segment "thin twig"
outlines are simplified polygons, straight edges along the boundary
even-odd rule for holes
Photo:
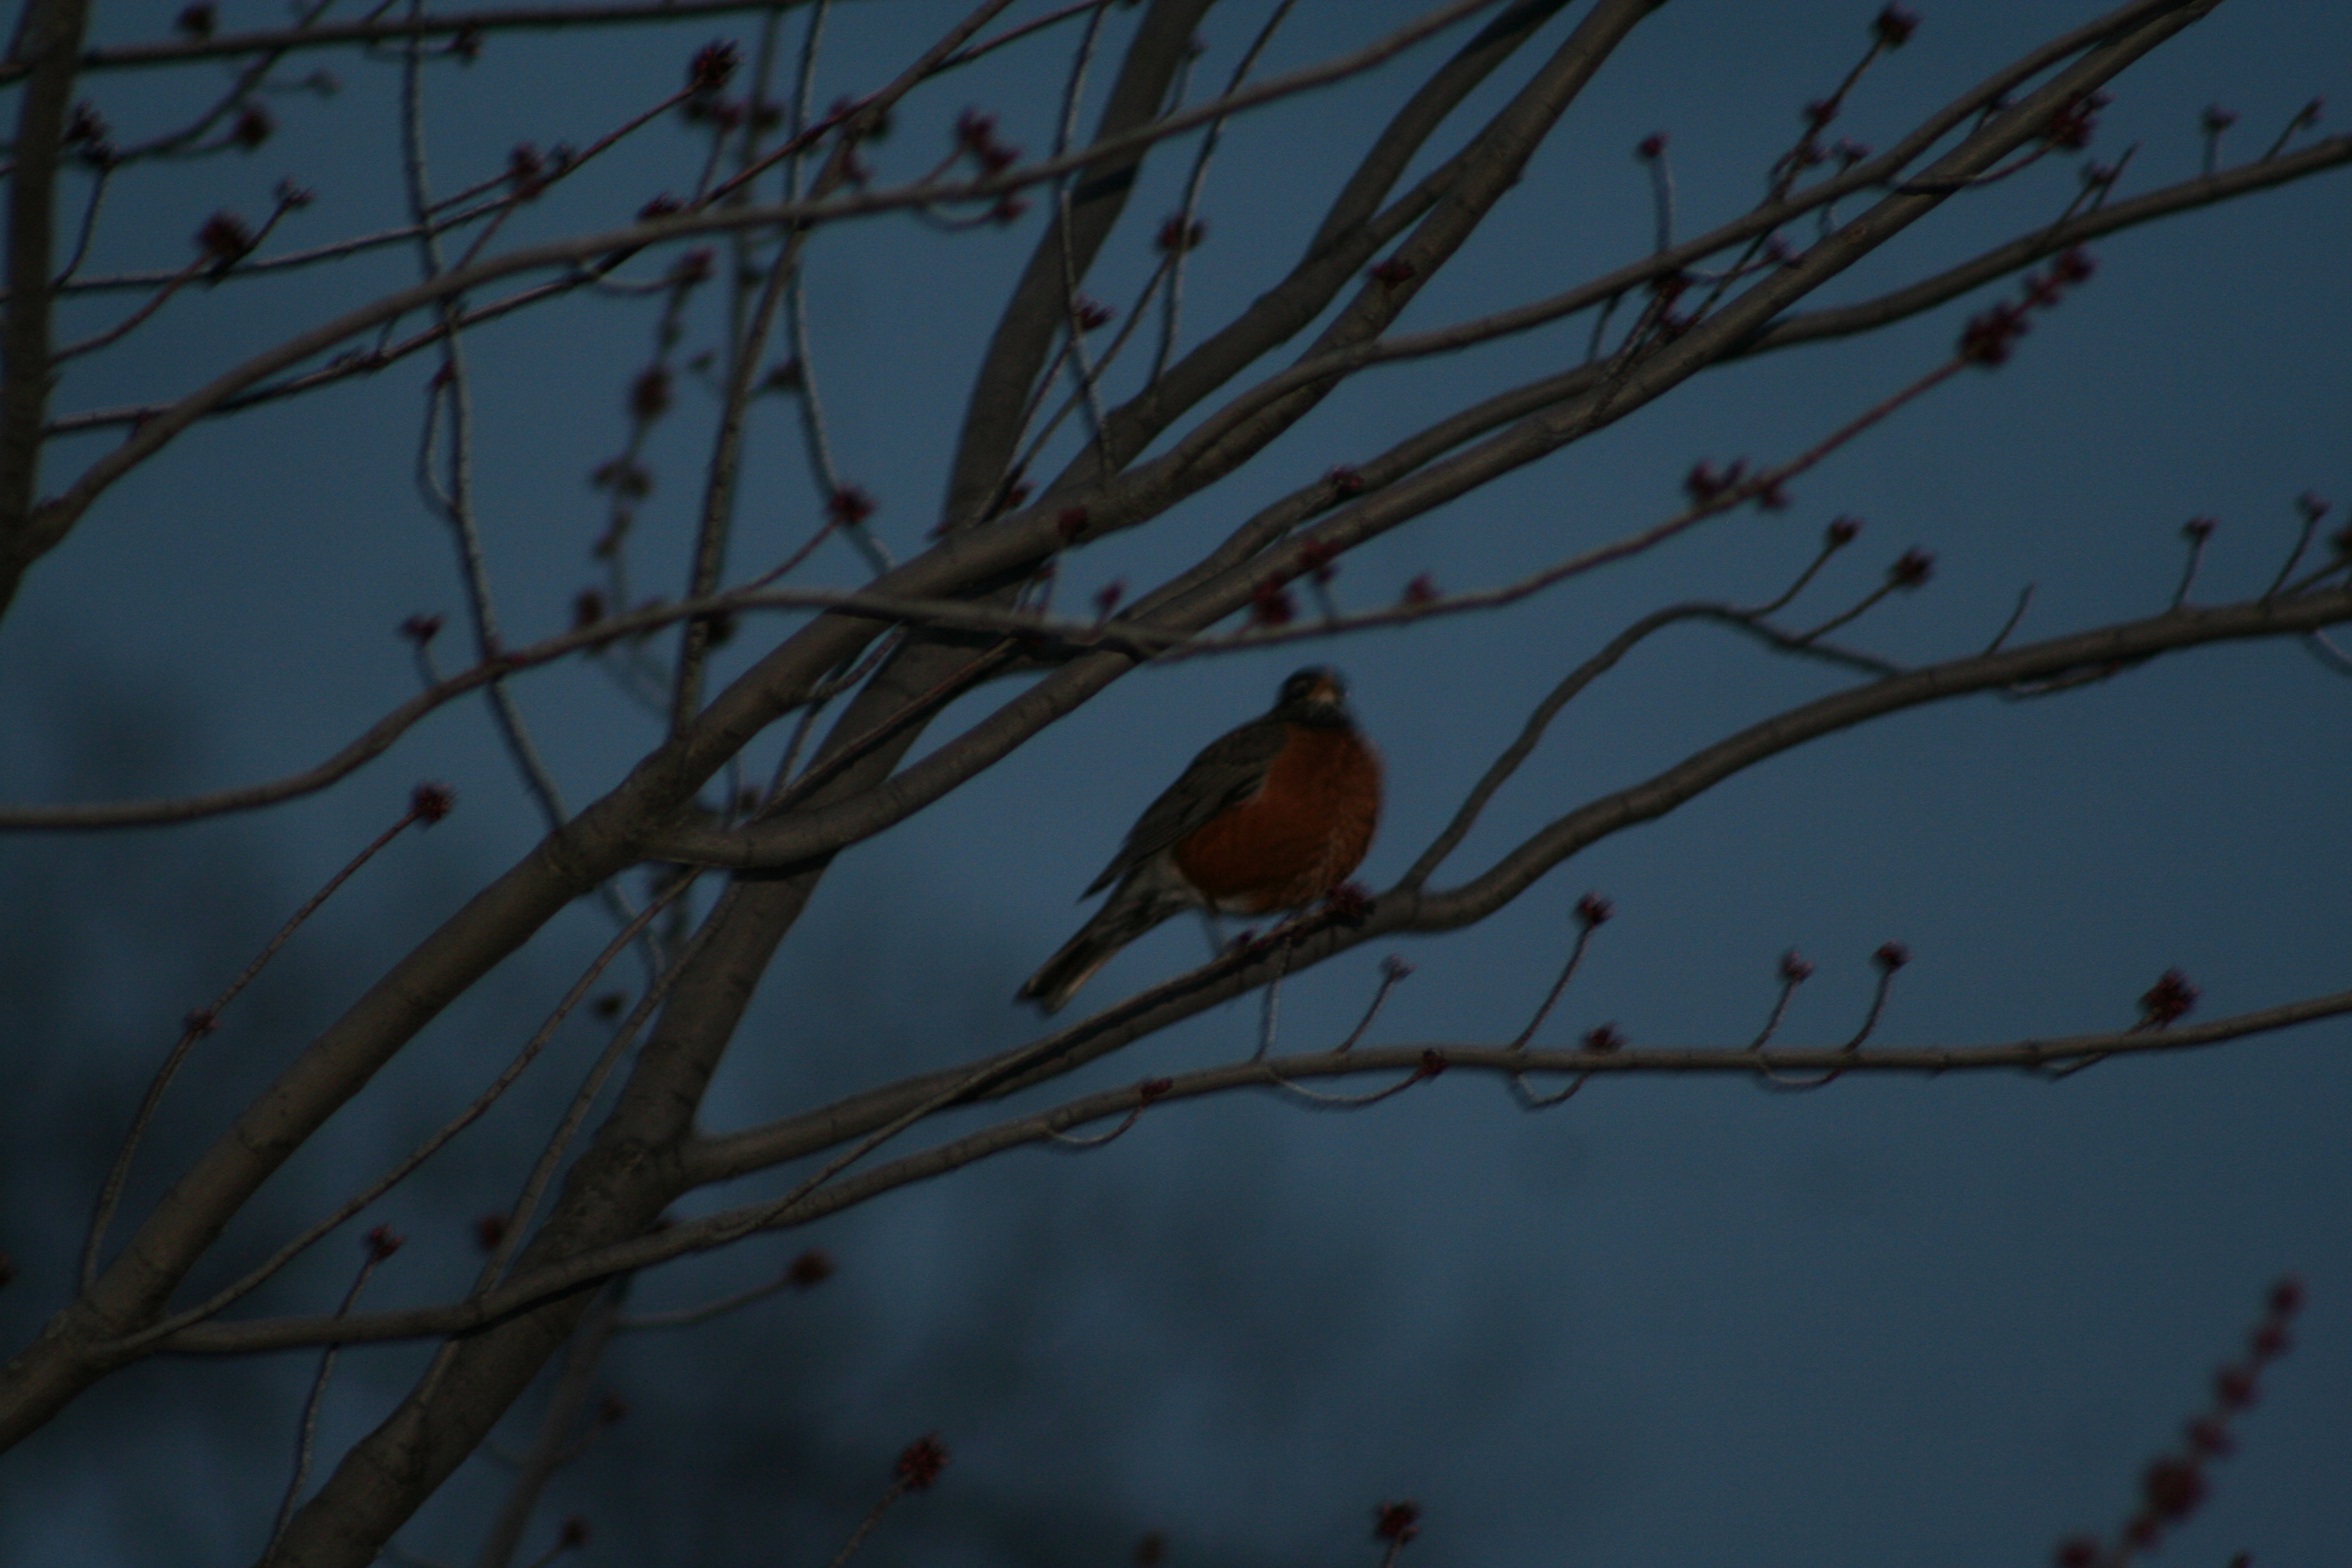
[[[2181,577],[2170,600],[2171,606],[2177,608],[2183,605],[2195,581],[2212,527],[2211,519],[2199,519],[2185,526],[2182,532],[2189,542]]]
[[[2323,631],[2311,631],[2300,639],[2305,647],[2324,666],[2341,675],[2352,676],[2352,655],[2338,647]]]
[[[124,1342],[133,1347],[215,1316],[274,1277],[299,1256],[400,1184],[457,1136],[488,1112],[539,1056],[558,1027],[579,1005],[616,958],[685,888],[683,880],[614,935],[541,1026],[494,1080],[469,1105],[394,1166],[312,1226],[287,1242],[254,1268],[205,1300],[157,1322]]]
[[[2021,590],[2016,605],[1999,631],[1983,651],[1988,654],[1998,652],[2021,623],[2030,605],[2035,591],[2034,585],[2029,583]]]
[[[1381,1011],[1391,989],[1412,973],[1412,965],[1393,955],[1382,961],[1381,967],[1381,983],[1366,1010],[1352,1031],[1333,1048],[1335,1053],[1345,1053],[1359,1043]]]
[[[454,329],[461,330],[494,321],[525,308],[599,283],[605,272],[594,268],[579,270],[562,279],[520,289],[485,306],[458,311],[446,326],[439,321],[398,342],[339,354],[320,367],[254,386],[251,390],[223,400],[205,416],[217,419],[357,376],[372,375],[423,350],[441,343]],[[49,437],[110,427],[138,427],[164,411],[169,405],[134,405],[87,410],[58,416],[44,425],[43,434]],[[667,287],[666,278],[647,287]]]
[[[1049,1129],[1048,1135],[1055,1146],[1083,1152],[1099,1148],[1118,1140],[1132,1128],[1139,1118],[1143,1106],[1139,1103],[1125,1118],[1103,1133],[1082,1136],[1073,1135]]]
[[[233,109],[239,107],[262,85],[285,51],[281,47],[260,50],[261,58],[239,72],[230,89],[196,120],[183,128],[141,143],[116,150],[113,155],[117,163],[127,163],[175,154],[192,144]],[[335,0],[314,0],[307,10],[298,9],[294,33],[300,34],[332,5]],[[212,150],[218,151],[237,143],[231,140]]]
[[[2284,596],[2294,597],[2313,590],[2328,578],[2352,571],[2352,540],[2347,540],[2333,562],[2288,584],[2284,591]]]
[[[998,489],[999,497],[1011,497],[1013,484],[1034,465],[1050,441],[1071,414],[1085,405],[1086,385],[1081,383],[1066,395],[1052,417],[1027,438],[1027,446],[1009,468]],[[1097,383],[1133,336],[1156,294],[1172,279],[1172,257],[1164,254],[1144,282],[1094,374]],[[1051,391],[1072,348],[1068,336],[1059,334],[1051,358],[1036,378],[1024,409],[1020,427],[1025,431]]]
[[[1278,930],[1266,939],[1275,947],[1276,965],[1275,972],[1265,984],[1262,998],[1260,1026],[1253,1059],[1263,1058],[1272,1054],[1276,1041],[1279,1018],[1279,997],[1281,982],[1287,970],[1290,945]]]
[[[1664,139],[1660,138],[1654,153],[1645,153],[1643,160],[1648,166],[1653,190],[1654,250],[1662,254],[1673,249],[1675,223],[1675,187],[1669,162],[1669,152]]]
[[[1811,967],[1792,952],[1782,958],[1780,974],[1780,985],[1771,1010],[1758,1035],[1748,1048],[1751,1051],[1762,1051],[1777,1031],[1797,988],[1811,973]]]
[[[772,1280],[692,1308],[621,1317],[615,1327],[620,1331],[637,1331],[695,1326],[740,1310],[788,1289],[806,1289],[821,1277],[806,1273],[807,1260],[823,1255],[809,1252],[788,1262]]]
[[[182,1036],[151,1081],[96,1201],[81,1255],[79,1275],[81,1290],[88,1291],[95,1283],[99,1253],[138,1149],[167,1089],[198,1039],[214,1031],[220,1016],[329,898],[403,831],[437,809],[446,810],[445,797],[427,797],[420,791],[404,815],[363,848],[304,902],[245,968],[209,1005],[192,1014]]]
[[[548,29],[685,19],[790,5],[805,0],[644,0],[635,4],[561,5],[461,11],[401,20],[373,16],[357,23],[296,26],[289,28],[95,48],[84,53],[79,67],[85,71],[143,68],[257,53],[281,54],[301,49],[525,29]],[[13,60],[0,64],[0,84],[17,79],[26,68]]]
[[[1511,1043],[1509,1047],[1515,1050],[1524,1049],[1550,1012],[1572,978],[1601,921],[1592,919],[1582,919],[1570,953],[1554,983],[1528,1023]]]
[[[991,38],[967,46],[943,58],[935,68],[935,72],[942,72],[963,66],[1030,36],[1091,11],[1100,11],[1113,0],[1078,0],[1072,4],[1027,22],[1013,26]]]
[[[87,257],[94,237],[95,229],[111,181],[114,164],[109,160],[98,163],[93,173],[91,192],[86,205],[74,251],[53,282],[53,290],[58,293],[70,292],[74,274]]]
[[[1096,371],[1088,362],[1084,339],[1086,333],[1074,248],[1072,188],[1075,171],[1055,181],[1055,195],[1067,362],[1088,418],[1089,429],[1106,471],[1110,464],[1104,412],[1099,398]],[[1105,15],[1098,9],[1090,17],[1073,57],[1054,145],[1055,157],[1066,154],[1074,140],[1085,82]]]
[[[1200,198],[1210,164],[1221,141],[1229,116],[1211,121],[1192,165],[1167,248],[1171,270],[1163,305],[1161,331],[1146,384],[1157,383],[1163,375],[1181,326],[1183,259],[1192,247]],[[1239,89],[1293,6],[1296,0],[1279,0],[1234,69],[1223,96],[1229,98]]]
[[[1425,1064],[1415,1063],[1404,1078],[1386,1088],[1360,1094],[1334,1094],[1309,1089],[1288,1077],[1280,1065],[1255,1057],[1252,1064],[1261,1066],[1268,1075],[1268,1085],[1311,1108],[1320,1110],[1349,1110],[1365,1109],[1389,1100],[1433,1076],[1426,1070]]]
[[[900,1479],[893,1482],[868,1513],[864,1517],[830,1563],[828,1568],[843,1568],[856,1553],[879,1523],[886,1513],[908,1490],[908,1482]]]
[[[1793,634],[1791,640],[1799,644],[1811,644],[1833,631],[1851,624],[1895,592],[1905,590],[1916,585],[1890,577],[1871,590],[1848,608],[1801,633]]]
[[[266,1565],[272,1560],[289,1525],[310,1468],[318,1416],[340,1352],[331,1344],[322,1353],[299,1422],[295,1463],[261,1559]],[[373,1272],[400,1246],[400,1238],[381,1231],[367,1239],[362,1262],[334,1314],[337,1319],[347,1318]]]
[[[2278,595],[2305,552],[2323,513],[2308,505],[2297,508],[2302,522],[2294,545],[2263,595],[2265,602]]]
[[[1842,1057],[1850,1059],[1857,1054],[1879,1023],[1895,975],[1907,961],[1907,953],[1895,942],[1882,946],[1875,959],[1878,977],[1870,1005],[1858,1029],[1839,1050]],[[1774,1067],[1761,1067],[1758,1082],[1766,1089],[1801,1092],[1822,1089],[1845,1074],[1848,1062],[1842,1061],[1810,1078],[1793,1077]],[[1789,979],[1784,969],[1783,1005],[1789,993],[1804,975]],[[1761,1040],[1749,1051],[1761,1055]],[[1776,1007],[1772,1023],[1777,1023],[1780,1010]]]
[[[2321,100],[2315,99],[2311,100],[2294,117],[2288,121],[2277,137],[2256,163],[2268,163],[2276,159],[2297,131],[2318,122],[2322,107]]]
[[[583,1453],[596,1426],[586,1420],[590,1395],[594,1390],[596,1371],[618,1327],[631,1280],[625,1275],[607,1285],[573,1331],[533,1446],[520,1460],[507,1497],[476,1559],[477,1568],[508,1568],[540,1499],[558,1470]],[[556,1551],[567,1550],[570,1544],[560,1532]]]
[[[593,1105],[626,1051],[668,994],[671,987],[709,940],[716,917],[707,920],[690,941],[679,947],[652,980],[583,1079],[527,1178],[515,1205],[506,1216],[499,1239],[479,1274],[473,1294],[478,1298],[495,1287],[521,1242],[539,1203]],[[689,873],[679,875],[646,911],[646,917],[686,893],[695,878]]]
[[[1575,1098],[1591,1079],[1591,1072],[1578,1072],[1564,1089],[1548,1094],[1538,1093],[1528,1087],[1526,1074],[1514,1075],[1507,1080],[1511,1095],[1523,1110],[1533,1111],[1553,1108]]]
[[[789,278],[796,268],[803,231],[795,231],[775,258],[744,336],[730,344],[730,372],[712,453],[706,467],[705,488],[686,592],[688,597],[705,597],[715,590],[723,573],[736,502],[750,406],[761,360],[782,305]],[[670,722],[673,736],[683,732],[701,706],[705,662],[709,650],[712,623],[705,618],[685,622],[677,655]]]
[[[125,337],[152,317],[187,284],[204,273],[211,263],[201,256],[180,269],[155,292],[116,325],[55,351],[52,363],[60,363],[104,349]]]

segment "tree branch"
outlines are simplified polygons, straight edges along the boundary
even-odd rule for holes
[[[996,503],[1019,442],[1025,411],[1051,344],[1066,324],[1067,294],[1085,277],[1126,207],[1145,148],[1140,146],[1088,163],[1071,176],[1078,187],[1057,205],[1004,307],[978,370],[955,450],[942,518],[950,528],[979,520]],[[1152,123],[1212,0],[1157,0],[1139,25],[1100,117],[1097,144]]]
[[[1759,280],[1745,295],[1568,407],[1531,414],[1514,428],[1390,488],[1345,506],[1286,546],[1208,576],[1198,567],[1139,606],[1155,628],[1195,631],[1247,605],[1261,586],[1295,578],[1310,549],[1328,558],[1623,416],[1715,361],[1789,305],[1891,237],[1946,198],[1939,189],[1891,195],[1812,247],[1801,262]],[[1128,655],[1105,652],[1076,659],[868,797],[839,809],[839,822],[814,825],[803,816],[782,818],[762,833],[761,858],[787,864],[798,853],[830,853],[845,843],[905,816],[1003,756],[1043,727],[1106,687],[1136,662]],[[2194,18],[2173,14],[2095,50],[2017,105],[2000,114],[1932,166],[1939,186],[1989,166],[2038,132],[2049,117]],[[1090,531],[1121,524],[1129,506],[1151,510],[1172,501],[1179,486],[1165,458],[1150,466],[1159,477],[1121,479],[1108,520],[1087,519]],[[1147,503],[1129,500],[1130,489],[1157,489]],[[1229,451],[1219,461],[1228,467],[1242,456]],[[1275,433],[1270,425],[1253,433],[1265,440]]]
[[[1770,323],[1739,352],[1746,354],[1858,333],[1917,314],[2068,247],[2159,218],[2266,189],[2352,163],[2352,134],[2325,139],[2295,153],[2172,184],[2036,229],[1916,283],[1853,305],[1829,308]]]
[[[1544,828],[1468,884],[1444,892],[1424,893],[1402,885],[1381,895],[1360,924],[1320,923],[1298,933],[1282,954],[1233,952],[1124,1000],[1041,1041],[994,1059],[1001,1063],[1042,1049],[1052,1065],[1010,1079],[997,1093],[1010,1092],[1073,1069],[1264,984],[1278,972],[1293,973],[1392,932],[1445,931],[1474,923],[1508,903],[1561,860],[1618,831],[1663,816],[1730,775],[1810,741],[1895,711],[2088,668],[2128,667],[2162,653],[2223,641],[2289,637],[2352,619],[2352,588],[2286,601],[2250,601],[2208,610],[2176,611],[1997,653],[1968,656],[1830,695],[1744,730],[1643,783],[1604,795]],[[949,1074],[927,1074],[769,1125],[705,1140],[689,1156],[698,1181],[724,1180],[863,1136],[936,1092]],[[1024,702],[1053,684],[1051,679],[1024,694]]]
[[[2293,636],[2352,620],[2352,590],[2339,589],[2284,602],[2247,601],[2210,608],[2184,608],[2015,648],[1952,659],[1816,700],[1730,736],[1640,785],[1605,796],[1556,821],[1471,882],[1446,892],[1421,896],[1410,927],[1419,931],[1445,930],[1479,920],[1515,897],[1544,872],[1583,847],[1629,826],[1661,816],[1720,781],[1800,744],[1905,709],[2087,671],[2122,670],[2166,652],[2220,642]]]
[[[34,502],[51,381],[57,179],[81,39],[88,23],[89,0],[27,0],[12,53],[27,76],[17,119],[8,202],[7,273],[10,294],[0,324],[0,613],[5,613],[29,563],[46,549]]]
[[[1454,1068],[1509,1078],[1533,1073],[1634,1076],[1707,1074],[1763,1078],[1769,1073],[1829,1071],[1903,1075],[2048,1068],[2112,1058],[2196,1049],[2352,1014],[2352,991],[2340,991],[2198,1025],[2024,1040],[1989,1047],[1643,1047],[1612,1051],[1523,1049],[1506,1046],[1441,1044],[1361,1047],[1239,1062],[1106,1090],[961,1137],[819,1190],[759,1229],[782,1229],[805,1225],[894,1190],[1092,1122],[1122,1117],[1158,1104],[1305,1079],[1406,1073],[1424,1081]],[[341,1317],[320,1316],[211,1325],[184,1331],[161,1347],[171,1353],[233,1356],[320,1345],[434,1337],[469,1331],[529,1307],[532,1300],[738,1240],[740,1211],[727,1211],[517,1280],[496,1300]]]
[[[798,224],[817,225],[877,213],[957,201],[984,201],[1136,150],[1203,123],[1369,70],[1429,35],[1496,0],[1456,0],[1361,49],[1266,81],[1066,154],[1001,174],[960,184],[928,183],[892,190],[761,206],[712,208],[638,223],[607,234],[547,242],[454,269],[362,306],[234,367],[143,423],[130,438],[93,463],[60,495],[32,508],[13,548],[24,564],[56,547],[100,494],[212,410],[259,382],[384,321],[504,277],[612,256],[695,235]],[[868,100],[857,112],[869,112],[879,100]]]
[[[689,19],[759,10],[785,9],[809,0],[652,0],[638,4],[504,8],[418,17],[312,26],[90,49],[80,58],[80,69],[93,71],[154,67],[257,53],[282,54],[300,49],[516,30],[540,30]],[[20,56],[0,63],[0,86],[26,75],[27,65]]]

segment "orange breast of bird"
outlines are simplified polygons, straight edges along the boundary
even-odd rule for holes
[[[1173,847],[1176,868],[1213,906],[1224,913],[1251,914],[1302,907],[1324,896],[1352,874],[1370,847],[1381,805],[1381,767],[1377,753],[1352,730],[1295,725],[1257,794],[1221,813]]]

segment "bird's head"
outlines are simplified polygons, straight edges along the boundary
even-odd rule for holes
[[[1328,667],[1317,666],[1301,669],[1286,679],[1280,690],[1276,710],[1297,722],[1345,725],[1350,721],[1346,707],[1346,683],[1339,672]]]

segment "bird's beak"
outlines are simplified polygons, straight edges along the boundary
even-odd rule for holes
[[[1344,701],[1344,693],[1339,684],[1326,678],[1318,681],[1310,691],[1309,700],[1315,704],[1339,706]]]

